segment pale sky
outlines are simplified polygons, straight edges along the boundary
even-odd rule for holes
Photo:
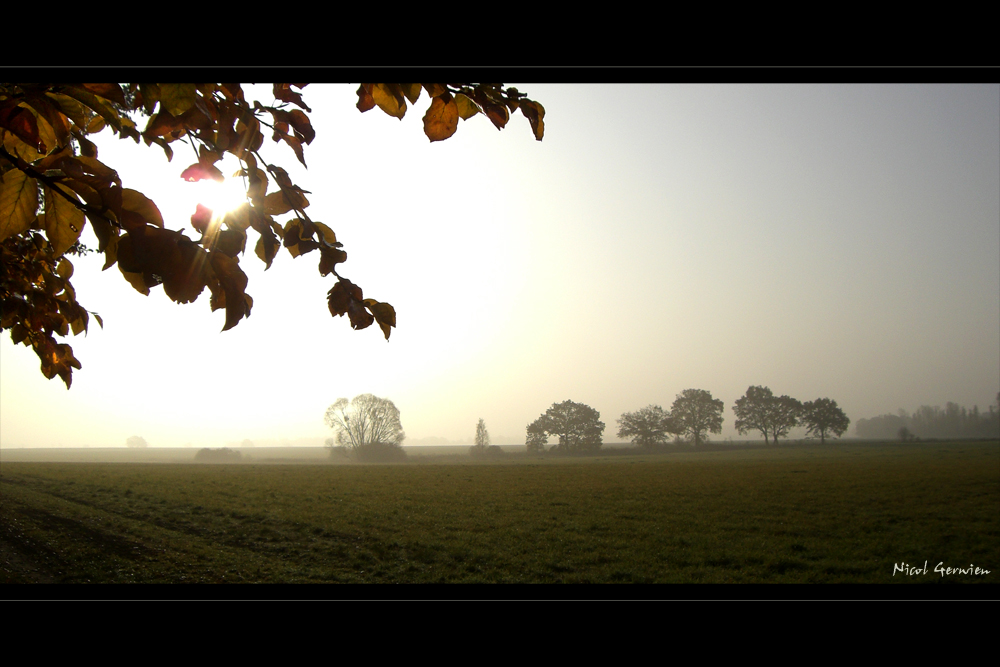
[[[350,258],[337,269],[373,298],[394,304],[398,325],[387,343],[377,326],[353,332],[346,318],[330,318],[325,295],[335,281],[319,276],[315,253],[294,259],[283,249],[267,273],[253,252],[255,232],[241,261],[254,302],[252,317],[223,333],[224,311],[210,312],[208,290],[193,304],[176,305],[157,286],[144,298],[124,280],[117,266],[101,273],[102,257],[72,258],[78,301],[103,317],[106,327],[68,340],[82,364],[68,392],[60,379],[46,380],[31,349],[0,339],[0,447],[121,446],[135,433],[156,446],[221,446],[233,441],[329,437],[322,413],[337,399],[368,392],[394,400],[410,440],[435,436],[471,442],[480,417],[494,437],[523,438],[525,427],[555,402],[580,401],[598,410],[613,443],[621,414],[655,403],[668,409],[682,389],[706,389],[726,404],[722,438],[736,436],[732,404],[753,384],[803,400],[834,398],[855,425],[858,419],[950,401],[985,409],[1000,391],[1000,85],[887,85],[513,84],[546,107],[544,141],[537,142],[520,112],[501,133],[482,115],[463,122],[453,138],[431,144],[421,131],[426,93],[400,122],[376,109],[360,115],[354,85],[312,84],[303,93],[316,134],[302,169],[289,148],[266,141],[265,150],[310,194],[309,216],[334,228]],[[178,177],[194,156],[179,142],[169,164],[160,149],[101,135],[99,159],[118,170],[124,186],[142,191],[158,203],[169,228],[189,230],[199,190]],[[97,246],[88,226],[83,242]],[[257,98],[270,104],[269,85]]]

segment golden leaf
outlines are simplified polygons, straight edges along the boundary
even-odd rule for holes
[[[81,235],[85,222],[84,212],[68,200],[46,187],[45,192],[46,205],[45,210],[45,232],[56,256],[60,256],[74,244]],[[74,201],[78,201],[74,193],[67,193]]]
[[[470,98],[462,93],[455,94],[455,100],[460,118],[465,120],[477,114],[481,111],[478,105]]]
[[[431,142],[443,140],[452,136],[457,129],[459,112],[457,104],[452,96],[446,93],[434,98],[423,119],[425,133]]]
[[[371,95],[376,104],[387,114],[401,120],[404,116],[406,111],[406,102],[399,84],[392,84],[379,83],[372,85]]]
[[[39,201],[36,181],[19,170],[12,170],[0,176],[0,189],[0,241],[22,233],[28,229],[37,216]]]
[[[196,95],[196,84],[159,84],[159,89],[160,93],[159,100],[161,108],[165,110],[173,116],[180,116],[194,106]]]

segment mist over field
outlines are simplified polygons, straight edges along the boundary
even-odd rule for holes
[[[513,84],[546,107],[544,141],[536,141],[525,118],[516,113],[500,134],[484,116],[469,118],[448,141],[429,143],[420,124],[428,98],[418,101],[400,122],[376,109],[360,115],[355,85],[312,84],[303,90],[317,138],[306,148],[307,171],[287,148],[266,140],[262,149],[310,193],[310,214],[335,230],[349,256],[341,271],[396,309],[399,323],[388,343],[375,328],[353,332],[345,318],[330,318],[325,295],[331,284],[305,259],[280,251],[268,272],[249,248],[242,262],[254,300],[253,317],[227,332],[205,298],[178,306],[155,287],[148,297],[138,294],[115,267],[102,272],[98,256],[75,258],[74,282],[80,302],[103,318],[104,326],[69,340],[82,364],[71,389],[42,376],[34,353],[0,338],[0,447],[121,447],[134,435],[155,447],[223,447],[249,440],[265,446],[320,446],[333,434],[323,423],[324,411],[339,398],[369,393],[391,399],[400,412],[407,445],[471,444],[477,420],[483,417],[498,444],[525,443],[525,429],[554,403],[570,400],[593,407],[606,425],[604,441],[616,443],[617,419],[650,404],[668,408],[684,389],[705,389],[726,405],[716,442],[760,437],[736,431],[733,404],[753,385],[801,400],[835,399],[850,420],[849,438],[862,420],[950,404],[984,413],[996,402],[1000,362],[1000,87],[992,83],[935,85]],[[105,134],[96,138],[100,158],[119,169],[124,186],[147,192],[174,227],[187,224],[203,192],[179,177],[193,157],[180,149],[169,163],[160,150]],[[590,102],[631,99],[644,110],[623,120],[620,105]],[[295,332],[308,332],[323,344],[294,345]],[[248,94],[271,102],[269,86],[247,87]],[[239,165],[219,162],[227,178]],[[97,245],[88,225],[83,242]]]

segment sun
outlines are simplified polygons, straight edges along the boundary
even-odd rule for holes
[[[221,218],[227,212],[236,208],[247,201],[245,188],[242,179],[230,176],[221,182],[209,179],[183,184],[184,189],[189,191],[189,197],[194,201],[212,210],[215,215]]]
[[[185,211],[185,216],[191,216],[190,224],[203,234],[210,227],[217,227],[227,213],[247,202],[244,180],[237,175],[225,176],[226,172],[233,173],[234,169],[230,168],[222,162],[218,162],[212,173],[199,170],[197,165],[193,165],[184,171],[182,175],[183,182],[176,188],[171,205]]]

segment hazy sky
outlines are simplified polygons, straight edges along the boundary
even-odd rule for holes
[[[410,440],[434,436],[471,441],[481,417],[494,437],[516,437],[551,404],[569,399],[593,406],[606,424],[605,441],[616,441],[618,416],[651,404],[669,406],[684,388],[706,389],[726,404],[723,438],[734,436],[732,403],[758,383],[803,401],[829,396],[856,420],[951,401],[984,409],[1000,391],[1000,85],[514,85],[545,106],[545,139],[538,143],[519,112],[501,133],[483,116],[464,121],[453,138],[430,144],[421,130],[426,93],[401,122],[375,109],[361,115],[355,107],[357,85],[313,85],[303,91],[317,135],[301,169],[290,149],[267,142],[264,149],[310,194],[309,214],[334,228],[350,259],[338,269],[372,297],[395,305],[398,325],[387,343],[377,326],[353,332],[346,318],[330,318],[325,297],[334,280],[320,278],[314,253],[293,260],[283,249],[267,274],[253,252],[254,232],[242,261],[254,302],[252,317],[223,334],[224,311],[210,312],[207,290],[194,304],[175,305],[157,287],[145,298],[98,258],[73,258],[78,301],[106,322],[69,341],[84,369],[75,372],[72,389],[42,376],[35,353],[3,336],[0,345],[0,446],[117,446],[136,433],[155,446],[220,446],[232,441],[328,437],[322,414],[335,399],[369,392],[395,401]],[[200,188],[178,178],[193,154],[179,142],[169,164],[160,149],[101,135],[99,158],[119,171],[124,186],[145,192],[159,205],[169,228],[188,228]],[[89,225],[82,240],[96,247]]]

